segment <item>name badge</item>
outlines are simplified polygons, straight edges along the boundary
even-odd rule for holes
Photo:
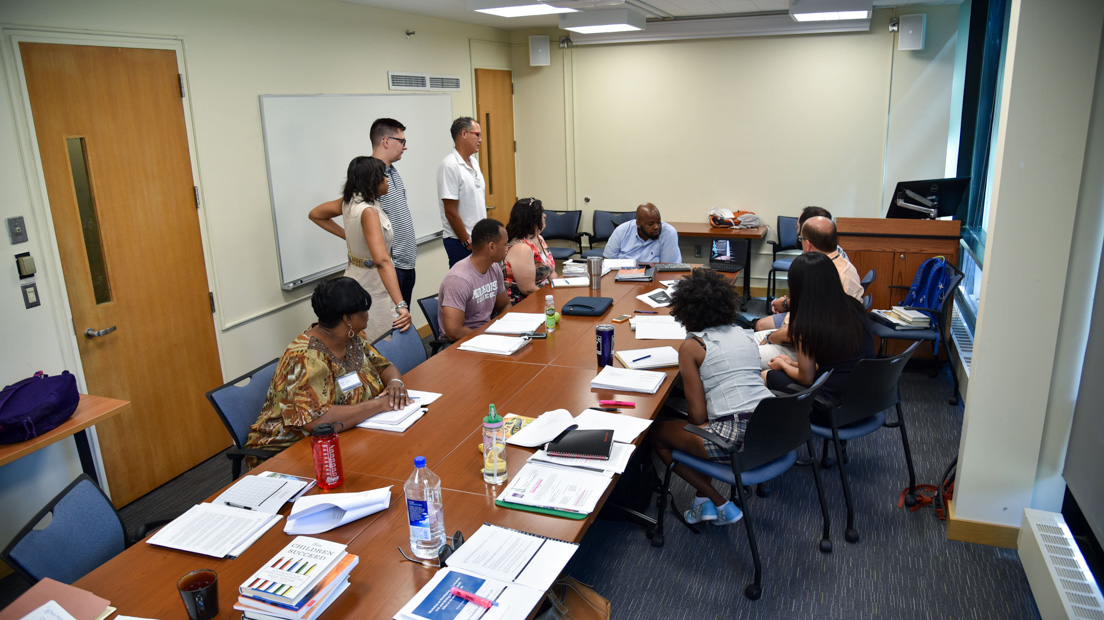
[[[338,378],[337,381],[338,386],[343,394],[347,393],[352,390],[362,385],[359,375],[355,372],[351,372]]]

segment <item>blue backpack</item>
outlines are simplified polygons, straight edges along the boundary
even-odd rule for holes
[[[6,387],[0,393],[0,445],[21,442],[38,436],[55,428],[72,416],[79,402],[79,397],[74,376],[67,371],[55,376],[49,376],[40,371],[33,376]]]
[[[947,295],[952,293],[949,287],[950,282],[954,274],[953,268],[947,264],[944,257],[934,257],[924,261],[917,270],[915,277],[905,298],[899,305],[918,309],[930,318],[934,326]],[[938,354],[939,338],[939,330],[936,328],[936,338],[934,348],[934,354]]]

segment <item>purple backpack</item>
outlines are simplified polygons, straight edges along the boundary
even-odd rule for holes
[[[0,395],[0,443],[7,444],[26,441],[54,429],[73,415],[79,402],[79,397],[74,376],[65,370],[59,376],[49,376],[39,371],[31,377],[4,388]]]

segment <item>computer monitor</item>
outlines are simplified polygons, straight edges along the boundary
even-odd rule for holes
[[[931,219],[950,216],[960,220],[959,209],[964,206],[964,200],[969,194],[970,177],[952,178],[899,182],[890,198],[890,203],[886,214],[886,218],[919,219]]]

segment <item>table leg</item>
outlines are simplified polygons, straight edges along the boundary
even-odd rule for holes
[[[85,430],[81,430],[73,435],[76,445],[83,472],[89,475],[98,486],[100,485],[97,475],[95,465],[87,435]]]
[[[745,240],[745,261],[743,269],[743,297],[740,310],[742,311],[746,310],[748,299],[750,295],[750,264],[752,255],[751,250],[751,240]]]

